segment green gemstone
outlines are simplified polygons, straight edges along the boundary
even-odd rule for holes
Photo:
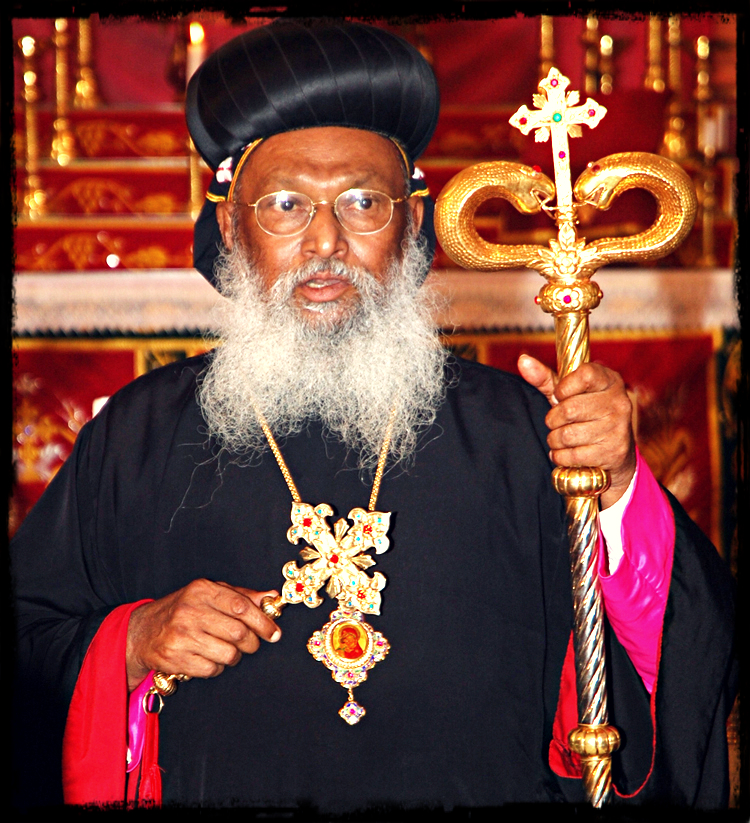
[[[553,121],[557,123],[561,121],[562,119],[562,114],[558,112],[557,112],[553,114]]]

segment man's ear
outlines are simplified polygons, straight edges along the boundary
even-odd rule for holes
[[[230,251],[233,246],[232,216],[234,204],[229,202],[224,201],[216,204],[216,217],[225,247]]]
[[[406,201],[412,212],[412,223],[414,235],[418,235],[422,225],[424,216],[424,205],[423,198],[419,196],[413,196]]]

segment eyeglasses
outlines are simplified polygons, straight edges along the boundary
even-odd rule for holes
[[[319,205],[332,205],[334,214],[342,226],[352,233],[365,235],[378,232],[386,228],[392,220],[394,203],[404,202],[409,197],[393,198],[381,192],[361,189],[350,189],[338,195],[334,201],[314,201],[305,194],[283,190],[265,195],[254,203],[242,204],[254,209],[258,224],[263,231],[273,236],[293,236],[305,230],[310,224]]]

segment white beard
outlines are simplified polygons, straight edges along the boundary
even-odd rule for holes
[[[372,469],[377,462],[391,413],[395,409],[389,464],[407,463],[416,449],[420,434],[431,426],[445,392],[444,367],[447,355],[440,343],[432,318],[437,297],[419,282],[427,266],[424,253],[410,232],[400,261],[394,259],[382,285],[365,269],[353,269],[337,261],[314,260],[282,275],[267,294],[261,289],[259,276],[238,243],[217,264],[217,286],[226,299],[218,306],[216,331],[223,342],[215,351],[200,384],[198,398],[210,435],[244,465],[250,463],[269,447],[254,410],[260,410],[277,440],[302,431],[310,420],[321,420],[325,431],[341,440],[357,457],[358,469]],[[292,304],[293,288],[320,269],[350,278],[360,295],[344,316],[333,310],[326,319],[326,303],[299,309]]]

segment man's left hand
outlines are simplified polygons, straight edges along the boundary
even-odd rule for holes
[[[632,426],[632,404],[627,394],[622,377],[617,373],[599,364],[587,363],[560,380],[554,371],[528,355],[521,355],[518,362],[519,372],[524,379],[546,395],[552,407],[544,419],[550,431],[547,440],[552,461],[557,465],[565,467],[588,466],[605,468],[610,474],[610,487],[600,496],[601,509],[612,506],[626,491],[634,474],[636,465],[635,443]]]

